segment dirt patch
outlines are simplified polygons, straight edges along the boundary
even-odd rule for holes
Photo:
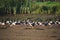
[[[14,26],[10,28],[5,29],[5,30],[0,29],[0,40],[56,40],[57,36],[56,35],[58,34],[54,33],[52,33],[52,32],[56,31],[55,32],[57,31],[53,29],[55,28],[48,29],[44,27],[40,27],[40,26],[33,28],[29,28],[29,26],[24,26],[20,25],[18,26]]]

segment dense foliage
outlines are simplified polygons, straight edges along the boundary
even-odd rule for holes
[[[9,15],[22,14],[60,14],[60,3],[58,2],[49,2],[51,1],[46,2],[42,2],[35,0],[0,0],[0,16],[3,15]]]

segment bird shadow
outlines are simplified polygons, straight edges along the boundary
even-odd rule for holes
[[[39,28],[35,28],[35,30],[43,30],[45,29]]]
[[[60,39],[56,39],[59,40],[60,40]]]
[[[55,36],[49,36],[52,37],[57,37]]]

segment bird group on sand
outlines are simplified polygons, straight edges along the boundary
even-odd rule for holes
[[[22,25],[25,26],[23,25],[34,26],[47,26],[56,25],[60,25],[60,21],[56,20],[58,21],[48,21],[44,22],[38,21],[38,22],[30,20],[31,19],[26,19],[28,20],[17,20],[19,21],[15,20],[13,21],[9,20],[2,22],[0,22],[0,26],[10,25],[9,26],[11,27],[17,25]]]

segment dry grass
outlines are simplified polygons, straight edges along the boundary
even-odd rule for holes
[[[14,15],[11,15],[0,17],[1,20],[0,21],[4,20],[2,21],[7,20],[27,20],[25,19],[29,18],[33,20],[36,21],[41,19],[44,20],[48,18],[55,18],[57,16],[55,15],[46,15],[48,14],[44,15],[36,14],[37,15],[27,14],[15,14],[17,15],[12,16]]]

